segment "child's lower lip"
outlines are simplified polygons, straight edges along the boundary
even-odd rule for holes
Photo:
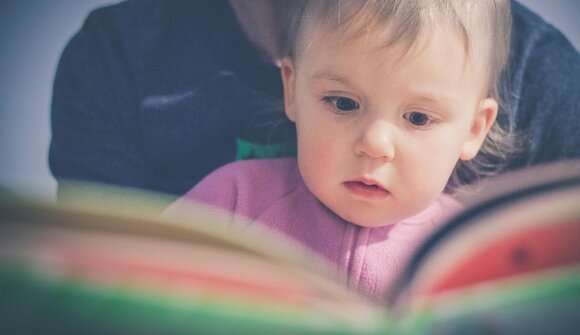
[[[358,196],[370,199],[377,200],[381,200],[389,196],[390,192],[383,188],[376,185],[367,185],[361,182],[355,181],[343,182],[343,185],[352,193]]]

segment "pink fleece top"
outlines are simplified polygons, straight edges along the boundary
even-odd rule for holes
[[[438,200],[424,211],[413,217],[395,224],[376,228],[361,227],[343,220],[323,205],[307,188],[299,174],[296,160],[291,158],[282,159],[254,160],[234,162],[215,171],[205,178],[185,195],[170,206],[165,214],[179,214],[192,200],[214,206],[249,219],[256,224],[264,225],[294,239],[323,256],[336,265],[339,274],[346,274],[350,285],[361,293],[379,298],[389,289],[395,277],[402,269],[412,252],[423,238],[450,215],[458,210],[461,206],[448,195],[441,195]]]

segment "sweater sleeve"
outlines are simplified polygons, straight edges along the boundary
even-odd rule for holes
[[[236,169],[236,164],[229,164],[214,171],[204,178],[194,187],[172,204],[164,211],[163,216],[188,215],[189,209],[192,205],[207,207],[210,210],[215,210],[226,213],[236,214],[237,194]]]
[[[192,203],[205,206],[250,220],[255,220],[298,186],[299,177],[295,160],[290,158],[277,159],[247,160],[228,164],[216,170],[201,180],[196,186],[175,202],[166,210],[166,214],[183,212]]]
[[[510,77],[508,81],[509,89],[503,98],[508,104],[513,120],[515,130],[522,140],[522,152],[511,159],[510,168],[517,168],[547,163],[560,160],[580,158],[580,137],[577,129],[578,119],[580,115],[580,89],[580,56],[564,35],[548,23],[518,3],[513,2],[514,28],[509,69]]]
[[[52,138],[49,157],[51,170],[58,181],[70,179],[95,181],[126,186],[139,187],[147,183],[147,178],[136,137],[131,125],[138,124],[137,120],[124,119],[119,111],[134,109],[131,93],[133,89],[127,69],[118,66],[124,58],[123,50],[114,43],[111,36],[111,19],[99,9],[90,14],[81,30],[70,40],[61,57],[54,82],[52,106]],[[64,190],[59,186],[59,195]]]

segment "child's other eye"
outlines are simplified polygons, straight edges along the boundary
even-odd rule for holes
[[[348,112],[359,109],[360,105],[354,100],[349,98],[338,96],[327,96],[323,98],[323,101],[333,105],[337,111],[342,112]]]
[[[436,120],[431,116],[421,112],[410,112],[404,114],[404,118],[412,124],[412,125],[421,127],[431,125]]]

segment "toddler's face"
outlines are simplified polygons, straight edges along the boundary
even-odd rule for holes
[[[383,226],[417,214],[430,205],[442,192],[458,159],[470,159],[475,156],[497,112],[497,103],[490,99],[483,99],[485,75],[483,71],[467,58],[463,43],[458,36],[443,30],[436,30],[420,39],[408,53],[403,53],[400,45],[387,48],[371,44],[372,37],[364,36],[346,40],[332,34],[313,36],[308,49],[301,53],[296,61],[286,60],[282,62],[287,116],[296,123],[298,140],[298,161],[301,174],[310,191],[339,216],[352,223],[369,227]]]

